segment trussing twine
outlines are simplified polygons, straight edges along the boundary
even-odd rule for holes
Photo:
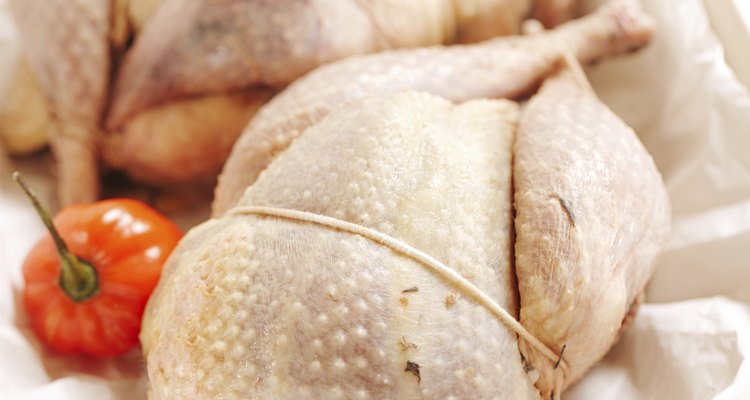
[[[562,59],[567,67],[571,72],[575,80],[583,90],[592,95],[596,96],[595,92],[590,83],[578,59],[569,45],[559,36],[553,34],[554,41],[557,47],[558,46],[561,53]]]
[[[358,235],[380,244],[417,261],[432,270],[467,295],[486,308],[508,327],[514,331],[524,340],[531,345],[555,365],[564,371],[568,371],[568,366],[561,354],[557,354],[528,331],[512,316],[494,300],[468,280],[455,271],[429,255],[399,240],[367,227],[327,216],[308,212],[290,209],[260,206],[241,206],[231,210],[228,214],[239,215],[251,215],[269,216],[310,223],[329,228]]]
[[[530,19],[523,22],[522,30],[525,35],[533,35],[548,32],[554,44],[558,49],[563,62],[571,72],[576,82],[587,92],[596,95],[579,61],[572,49],[564,39],[560,35],[553,32],[546,31],[543,25],[538,20]]]

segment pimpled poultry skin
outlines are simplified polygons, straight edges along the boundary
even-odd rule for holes
[[[513,93],[529,92],[516,75],[492,76],[505,70],[468,63],[446,91],[384,84],[410,71],[396,62],[399,75],[380,65],[362,74],[385,90],[361,90],[358,96],[346,97],[358,83],[326,96],[345,100],[305,119],[293,114],[295,108],[278,109],[277,121],[302,121],[295,139],[281,145],[260,174],[249,168],[252,182],[229,209],[190,232],[166,264],[163,276],[146,309],[141,335],[152,399],[190,398],[372,398],[395,399],[448,398],[556,398],[609,350],[633,316],[669,230],[670,213],[666,191],[654,163],[633,132],[598,100],[584,79],[555,62],[526,84],[543,83],[522,110],[516,102],[484,99],[491,81]],[[412,258],[358,235],[309,222],[251,213],[250,206],[266,206],[310,212],[372,228],[425,252],[449,266],[519,319],[522,325],[563,359],[564,368],[515,335],[472,296]],[[622,1],[565,32],[573,54],[585,60],[645,44],[652,27],[633,2]],[[438,71],[441,49],[416,50],[418,65],[435,62],[427,72]],[[534,38],[559,50],[558,36],[542,35]],[[319,69],[343,73],[336,66],[357,63],[353,59]],[[369,59],[409,60],[409,52],[399,52],[398,57]],[[423,69],[415,68],[409,78],[418,83]],[[304,79],[286,91],[306,85]],[[442,75],[421,82],[441,81]]]
[[[642,13],[637,2],[629,0],[613,0],[593,13],[548,32],[539,34],[498,38],[472,45],[424,48],[416,50],[401,50],[351,58],[323,66],[296,81],[259,110],[235,144],[219,178],[213,205],[213,214],[218,216],[233,206],[245,190],[269,164],[284,149],[309,126],[337,107],[367,96],[388,94],[407,89],[424,90],[458,102],[474,98],[515,98],[529,93],[559,62],[563,52],[569,51],[584,64],[609,56],[638,48],[650,39],[653,28],[651,20]]]
[[[100,125],[109,92],[108,78],[111,65],[109,36],[112,17],[112,8],[109,1],[93,0],[50,1],[32,1],[20,0],[11,2],[29,64],[44,96],[47,100],[50,117],[50,130],[48,136],[52,150],[57,155],[58,169],[58,191],[61,204],[68,204],[92,200],[97,196],[99,187],[97,147]]]
[[[562,71],[547,79],[538,92],[523,109],[514,146],[513,178],[515,217],[515,263],[520,299],[520,322],[544,343],[554,343],[553,349],[559,353],[565,344],[564,356],[570,366],[565,383],[579,380],[587,370],[607,353],[642,299],[641,294],[653,270],[654,261],[666,243],[670,222],[669,201],[662,180],[650,156],[631,129],[594,96],[588,87],[577,81],[569,71]],[[525,342],[519,340],[519,347],[527,363],[541,373],[539,388],[544,398],[549,397],[556,377],[553,365]]]
[[[253,0],[12,0],[13,6],[30,63],[45,95],[52,118],[50,137],[57,160],[61,204],[91,200],[98,195],[98,164],[123,170],[138,180],[157,185],[191,184],[214,181],[233,143],[250,116],[277,90],[320,64],[352,55],[397,48],[482,40],[496,35],[515,33],[531,9],[531,0],[426,0],[405,2],[392,0],[331,2],[291,0],[272,2]],[[137,30],[133,47],[127,50],[128,26]],[[215,120],[223,121],[219,130],[212,125]],[[184,151],[188,141],[191,151]]]
[[[534,391],[524,372],[514,335],[473,301],[412,260],[358,236],[308,224],[263,217],[230,214],[194,229],[165,266],[165,275],[150,302],[141,335],[148,370],[150,399],[249,398],[269,399],[338,398],[410,399],[425,398],[532,398]],[[384,98],[371,98],[333,113],[314,126],[277,159],[247,193],[241,204],[284,207],[322,214],[371,227],[416,246],[460,271],[510,311],[516,308],[510,265],[510,147],[519,111],[516,103],[482,100],[456,106],[443,99],[424,93],[407,92]],[[408,360],[421,366],[419,376],[404,371]],[[456,303],[444,306],[452,295]],[[416,293],[401,292],[415,286]]]
[[[389,49],[415,47],[460,41],[473,42],[497,36],[517,33],[531,6],[531,0],[422,0],[405,2],[400,0],[334,1],[315,0],[311,1],[287,0],[269,2],[253,0],[166,0],[125,60],[115,85],[115,94],[107,122],[109,128],[116,128],[131,115],[174,99],[255,86],[282,87],[319,65],[349,56],[377,52]]]
[[[311,126],[271,163],[231,211],[192,230],[168,260],[161,281],[146,307],[141,334],[151,399],[247,398],[270,399],[326,398],[431,399],[496,398],[555,399],[609,350],[632,314],[631,306],[644,287],[669,228],[669,208],[665,189],[652,160],[631,130],[611,112],[580,82],[564,71],[551,74],[524,109],[509,100],[474,99],[457,105],[427,92],[403,91],[383,97],[368,97],[332,111]],[[249,213],[245,206],[265,206],[304,211],[335,218],[377,230],[425,252],[452,268],[516,317],[532,333],[565,359],[565,372],[520,339],[472,296],[414,259],[361,236],[314,223]]]
[[[125,61],[115,83],[114,96],[107,122],[109,129],[117,129],[132,115],[154,106],[181,98],[257,86],[282,88],[319,65],[350,56],[372,53],[398,48],[409,48],[439,44],[470,43],[519,33],[523,20],[529,17],[538,18],[549,28],[576,17],[579,0],[433,0],[403,1],[397,0],[335,1],[315,0],[311,1],[285,0],[271,2],[254,0],[164,0],[164,6],[159,9],[151,26],[146,28]]]

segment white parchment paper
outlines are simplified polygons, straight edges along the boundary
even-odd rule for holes
[[[647,290],[647,301],[633,324],[609,355],[582,380],[564,394],[565,399],[750,399],[750,96],[723,61],[722,47],[711,31],[701,0],[642,0],[658,23],[658,33],[650,46],[635,55],[607,61],[589,71],[594,89],[609,106],[638,132],[662,172],[671,197],[674,221],[672,239]],[[31,333],[19,297],[22,280],[20,268],[24,256],[44,230],[24,198],[9,182],[9,171],[19,168],[48,204],[54,199],[51,187],[53,173],[48,155],[10,161],[0,154],[0,399],[144,399],[146,385],[137,351],[111,362],[57,356],[46,351]],[[0,74],[15,57],[16,39],[6,17],[5,0],[0,0]]]

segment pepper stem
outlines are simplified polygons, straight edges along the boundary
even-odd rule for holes
[[[96,270],[89,262],[80,259],[71,253],[55,227],[48,211],[42,206],[37,197],[29,188],[24,181],[20,173],[16,171],[13,174],[13,179],[23,190],[36,210],[39,216],[49,232],[56,246],[61,262],[61,270],[59,284],[68,297],[77,302],[83,301],[91,297],[97,293],[99,289],[98,278]]]

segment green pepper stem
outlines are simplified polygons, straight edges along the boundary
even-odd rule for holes
[[[13,179],[22,189],[31,202],[52,237],[61,260],[61,270],[59,283],[64,292],[74,301],[79,302],[86,300],[97,293],[99,289],[98,277],[95,268],[87,261],[80,259],[70,252],[66,244],[55,227],[49,213],[39,201],[37,197],[26,184],[20,173],[17,171],[13,173]]]

